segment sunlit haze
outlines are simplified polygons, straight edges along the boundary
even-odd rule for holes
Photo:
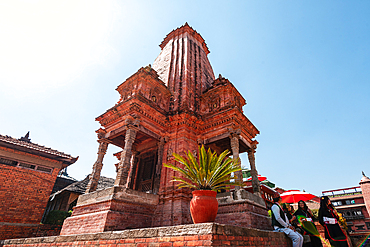
[[[140,68],[153,63],[160,52],[159,44],[168,33],[186,22],[201,34],[210,50],[209,58],[216,76],[220,74],[230,80],[249,103],[244,108],[244,113],[261,132],[256,138],[259,142],[256,154],[256,165],[259,173],[283,189],[302,189],[318,195],[324,190],[357,186],[362,176],[361,170],[370,175],[370,98],[370,1],[187,1],[0,1],[0,134],[19,138],[30,131],[31,141],[79,157],[78,161],[68,168],[69,175],[81,180],[91,172],[98,148],[95,130],[101,126],[94,119],[118,102],[119,96],[116,87]],[[119,162],[112,154],[120,149],[110,146],[104,160],[102,176],[115,177],[115,163]],[[241,154],[243,166],[249,167],[247,155]]]

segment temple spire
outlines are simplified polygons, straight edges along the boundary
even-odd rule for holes
[[[162,51],[153,63],[153,69],[157,72],[159,77],[166,85],[173,95],[173,111],[191,111],[196,112],[199,108],[199,98],[201,94],[211,86],[215,78],[213,70],[208,58],[209,50],[202,36],[186,23],[184,25],[170,32],[164,39],[160,45]]]

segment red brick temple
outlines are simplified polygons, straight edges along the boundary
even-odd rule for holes
[[[163,166],[163,163],[174,163],[172,153],[184,154],[189,150],[197,155],[199,145],[203,145],[219,153],[227,149],[232,151],[233,157],[239,157],[240,153],[247,152],[252,175],[253,193],[248,192],[241,188],[218,195],[219,209],[216,223],[263,229],[271,229],[265,204],[261,196],[255,161],[255,153],[258,142],[254,139],[259,131],[244,114],[242,108],[247,102],[230,81],[220,75],[215,79],[212,67],[208,59],[209,50],[202,36],[186,23],[168,34],[160,44],[161,52],[152,65],[143,67],[116,88],[120,96],[119,101],[111,108],[97,118],[101,126],[97,131],[99,146],[97,159],[93,167],[86,193],[80,196],[71,217],[66,219],[60,235],[67,235],[152,227],[192,224],[189,207],[192,195],[190,190],[177,188],[176,184],[171,181],[176,172]],[[114,187],[97,191],[97,185],[103,164],[103,159],[109,145],[121,146],[122,150],[118,155],[119,159]],[[237,174],[240,180],[242,174]]]

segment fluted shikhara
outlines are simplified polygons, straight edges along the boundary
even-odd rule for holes
[[[172,110],[176,111],[181,110],[187,110],[197,112],[199,111],[199,98],[201,94],[211,86],[215,78],[212,68],[207,56],[210,53],[204,40],[199,33],[198,33],[186,23],[185,24],[168,34],[160,45],[162,51],[153,63],[153,67],[157,72],[160,78],[166,85],[173,95],[173,106]]]

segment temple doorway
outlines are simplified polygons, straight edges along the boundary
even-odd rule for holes
[[[139,191],[150,193],[152,193],[154,185],[155,171],[156,164],[157,158],[157,154],[156,156],[157,151],[151,151],[153,152],[148,152],[142,155],[141,156],[139,160],[138,172],[137,176],[135,189]]]

